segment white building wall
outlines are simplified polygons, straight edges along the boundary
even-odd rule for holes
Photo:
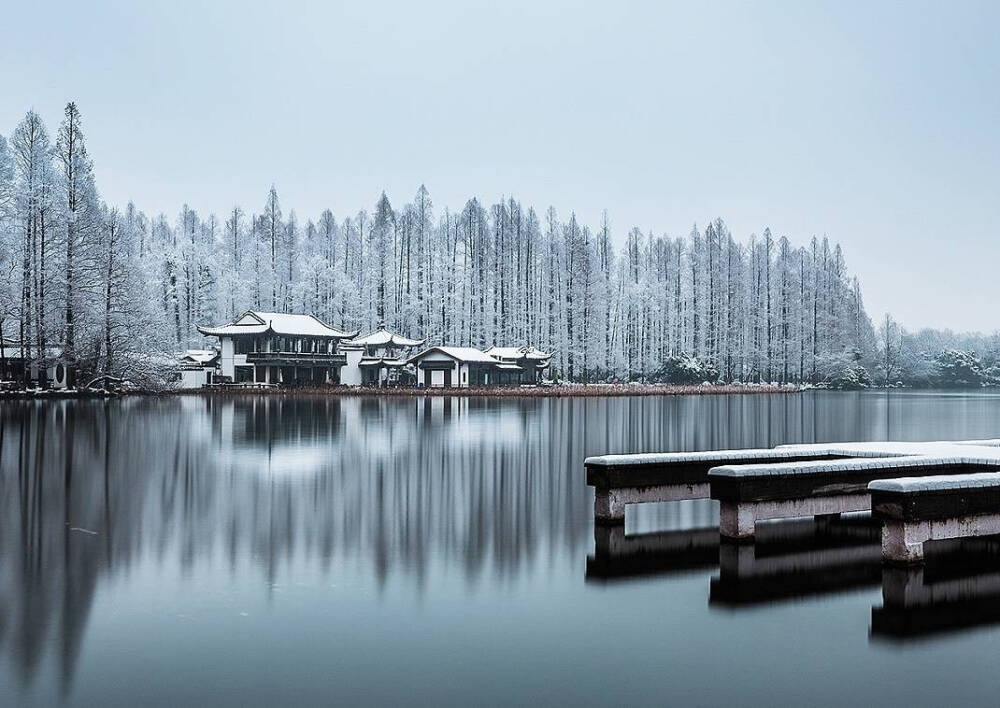
[[[193,370],[181,370],[181,389],[187,389],[200,388],[205,386],[208,381],[208,377],[209,369],[202,368]]]
[[[362,374],[359,364],[364,353],[362,349],[354,350],[347,349],[343,351],[346,356],[347,363],[340,368],[340,384],[348,386],[360,386],[362,382]]]
[[[233,337],[220,337],[221,344],[220,361],[220,372],[222,376],[229,377],[235,381],[235,349]]]
[[[429,353],[421,359],[425,362],[447,362],[452,364],[452,368],[451,387],[457,387],[461,386],[461,374],[460,370],[462,365],[449,356],[443,353],[434,351]],[[444,371],[431,371],[431,388],[440,388],[444,386]],[[418,384],[423,382],[424,372],[418,366],[417,370],[418,374]]]

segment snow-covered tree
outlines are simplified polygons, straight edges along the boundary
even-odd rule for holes
[[[682,236],[658,235],[637,226],[615,230],[606,211],[597,225],[582,223],[572,210],[564,220],[552,207],[540,212],[508,195],[487,203],[473,196],[458,210],[435,211],[428,187],[420,184],[410,202],[395,210],[383,192],[370,215],[365,209],[338,222],[330,208],[302,221],[292,209],[284,212],[273,184],[258,215],[232,205],[221,219],[181,204],[176,216],[147,217],[135,204],[117,208],[100,202],[77,108],[70,103],[52,146],[40,116],[30,111],[0,146],[0,267],[5,275],[0,296],[0,329],[5,343],[43,356],[53,346],[72,371],[124,372],[142,349],[175,350],[203,343],[196,326],[228,319],[249,308],[311,312],[344,329],[369,329],[382,324],[433,342],[473,346],[530,345],[554,351],[552,376],[581,381],[661,380],[683,378],[826,383],[861,381],[857,366],[878,370],[877,381],[892,381],[906,369],[897,326],[878,338],[864,309],[859,283],[850,276],[841,247],[822,237],[801,245],[766,228],[742,240],[718,217]],[[930,360],[947,345],[925,347]]]

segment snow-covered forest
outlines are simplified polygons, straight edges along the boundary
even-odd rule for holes
[[[607,213],[599,224],[581,224],[574,214],[534,208],[508,196],[451,206],[436,205],[422,184],[408,201],[392,203],[384,193],[358,212],[297,215],[292,197],[264,184],[259,201],[201,214],[182,204],[175,214],[145,214],[139,204],[110,205],[101,200],[79,110],[70,102],[54,135],[32,111],[0,143],[0,265],[3,275],[0,322],[5,348],[35,357],[56,357],[83,372],[131,373],[154,369],[167,353],[206,344],[195,324],[218,324],[249,308],[313,313],[334,326],[368,331],[379,324],[436,343],[476,346],[527,344],[554,351],[552,376],[572,381],[687,380],[865,383],[886,359],[839,244],[815,237],[795,243],[768,230],[737,238],[720,218],[695,225],[686,235],[672,236],[614,225]]]

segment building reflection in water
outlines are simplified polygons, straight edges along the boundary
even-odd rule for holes
[[[575,573],[592,544],[592,492],[585,486],[581,461],[589,454],[759,446],[833,440],[929,437],[919,424],[924,414],[881,397],[834,396],[808,395],[537,399],[264,396],[131,398],[108,400],[0,402],[0,651],[21,681],[31,684],[42,662],[52,662],[68,690],[95,598],[110,579],[128,579],[128,569],[148,565],[195,574],[217,568],[250,570],[264,587],[274,586],[293,562],[323,569],[345,559],[374,578],[379,588],[395,582],[420,595],[437,574],[456,574],[471,588],[528,579],[560,569]],[[639,511],[640,525],[670,531],[646,537],[603,539],[587,568],[589,580],[713,565],[718,557],[714,505],[704,505],[665,505]],[[936,424],[937,437],[983,437],[985,430],[944,431]],[[727,586],[732,574],[726,569],[716,586]]]

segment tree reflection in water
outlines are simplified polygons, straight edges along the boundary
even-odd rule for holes
[[[914,421],[937,420],[932,437],[977,437],[979,430],[948,431],[936,418],[880,397],[805,395],[539,399],[439,398],[348,398],[297,396],[157,397],[98,400],[5,401],[0,406],[0,649],[21,682],[31,685],[42,662],[51,662],[68,692],[95,597],[109,579],[127,579],[130,568],[151,564],[194,575],[212,568],[250,569],[265,587],[273,588],[293,561],[328,571],[334,559],[350,561],[376,579],[377,588],[400,583],[419,596],[435,573],[458,573],[472,593],[485,584],[502,585],[550,572],[558,561],[581,562],[593,548],[592,495],[585,485],[581,461],[587,454],[745,447],[831,440],[929,437]],[[697,528],[714,525],[714,508],[670,504],[636,511],[629,523],[652,530]],[[674,553],[669,547],[640,562],[645,571],[656,572],[657,554]],[[619,571],[605,563],[591,573]]]

